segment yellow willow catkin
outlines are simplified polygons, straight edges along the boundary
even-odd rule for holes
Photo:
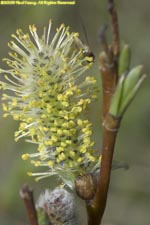
[[[0,82],[1,89],[5,90],[9,90],[9,92],[4,93],[2,99],[3,103],[4,117],[10,115],[16,120],[20,121],[19,129],[15,134],[15,140],[25,137],[27,141],[37,145],[37,152],[33,153],[26,153],[21,156],[23,160],[31,159],[31,163],[37,167],[43,166],[47,169],[34,173],[29,172],[28,174],[38,176],[38,179],[52,175],[57,174],[62,178],[65,183],[69,182],[79,175],[90,172],[99,162],[99,158],[94,147],[94,143],[91,139],[92,133],[91,123],[85,115],[85,111],[90,103],[97,97],[96,79],[92,76],[85,76],[85,71],[89,69],[93,62],[92,58],[85,56],[83,49],[78,47],[76,43],[78,33],[70,33],[69,28],[63,24],[57,29],[55,34],[51,36],[51,20],[47,30],[45,27],[41,39],[38,35],[35,25],[29,26],[30,33],[25,34],[20,29],[12,36],[13,40],[9,44],[11,51],[9,59],[4,59],[10,69],[6,70],[1,69],[0,73],[4,75],[5,81]]]

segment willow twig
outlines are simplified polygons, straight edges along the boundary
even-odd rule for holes
[[[109,48],[109,55],[104,52],[100,53],[99,60],[99,67],[101,75],[102,83],[103,98],[102,103],[102,112],[103,110],[102,116],[104,121],[106,115],[107,115],[109,108],[112,96],[113,96],[116,86],[118,78],[117,70],[116,65],[116,63],[114,63],[112,52],[111,50],[113,49]]]
[[[29,222],[30,225],[38,225],[38,221],[37,214],[36,210],[33,196],[33,192],[31,188],[30,189],[28,185],[24,185],[21,189],[20,191],[20,195],[24,202],[25,207],[27,211]]]
[[[91,205],[87,206],[89,218],[89,225],[99,225],[101,222],[105,208],[106,204],[108,191],[110,178],[112,162],[113,155],[114,151],[115,141],[116,141],[117,133],[120,123],[121,118],[116,118],[112,116],[108,113],[107,116],[104,122],[103,127],[103,140],[102,153],[101,170],[100,168],[99,182],[97,187],[97,191],[94,199]]]
[[[101,74],[102,79],[103,97],[103,104],[102,108],[103,112],[103,128],[102,151],[102,156],[98,184],[95,196],[92,202],[87,206],[88,214],[89,218],[88,225],[98,225],[101,223],[103,215],[105,210],[107,198],[110,179],[112,163],[113,156],[117,133],[120,123],[121,119],[113,116],[108,113],[112,97],[115,91],[118,79],[118,67],[119,45],[119,37],[117,13],[114,4],[114,0],[108,0],[108,8],[111,16],[113,35],[112,45],[106,45],[106,42],[104,38],[104,51],[100,53],[99,62],[99,67]]]
[[[120,43],[119,39],[120,41],[119,36],[119,32],[118,19],[117,12],[114,4],[114,0],[108,0],[108,9],[110,13],[111,17],[112,30],[113,36],[113,52],[116,57],[118,57],[119,51],[119,41]]]

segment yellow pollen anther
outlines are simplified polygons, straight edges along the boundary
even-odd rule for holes
[[[24,160],[27,160],[29,158],[29,154],[27,153],[28,154],[24,154],[20,157]]]
[[[32,176],[34,174],[31,172],[27,172],[28,177],[29,176]]]
[[[54,162],[52,161],[48,161],[48,166],[50,166],[50,167],[54,165]]]
[[[83,161],[83,157],[82,159],[81,157],[77,159],[77,163],[78,161],[79,163]]]

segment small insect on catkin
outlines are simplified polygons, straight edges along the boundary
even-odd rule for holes
[[[95,56],[94,54],[87,45],[83,44],[81,40],[77,37],[75,37],[75,42],[76,46],[80,49],[82,49],[82,51],[83,55],[87,58],[87,62],[90,62],[88,63],[93,62],[94,62]]]
[[[43,209],[43,210],[48,216],[51,224],[58,225],[79,225],[78,221],[78,217],[77,217],[75,201],[73,195],[64,189],[62,188],[58,188],[57,186],[51,193],[51,191],[47,189],[44,193],[40,195],[37,205],[37,210],[39,209]]]

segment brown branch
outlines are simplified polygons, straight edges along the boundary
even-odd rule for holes
[[[106,27],[104,27],[100,34],[101,43],[104,48],[104,52],[100,53],[99,62],[99,69],[101,73],[102,80],[103,96],[103,106],[102,104],[103,112],[103,121],[109,110],[109,108],[112,96],[114,93],[118,79],[118,66],[119,46],[119,32],[118,21],[117,12],[113,0],[108,0],[108,9],[111,16],[111,20],[113,37],[112,44],[108,46],[105,35]]]
[[[110,178],[112,161],[117,133],[120,123],[120,118],[116,118],[112,116],[109,114],[107,114],[106,118],[103,124],[103,138],[102,153],[101,170],[100,168],[99,182],[97,187],[97,191],[93,201],[92,202],[87,208],[88,211],[89,221],[88,225],[99,225],[101,222],[103,214],[105,209],[108,191]]]
[[[113,41],[113,49],[114,57],[115,55],[118,59],[119,51],[119,32],[118,19],[117,12],[114,4],[114,0],[108,0],[108,11],[110,12],[112,24]]]
[[[100,45],[101,44],[103,48],[107,55],[108,53],[109,55],[109,49],[106,37],[107,25],[103,25],[101,28],[99,36],[100,41]]]
[[[33,197],[33,193],[32,189],[30,189],[28,185],[24,185],[21,189],[20,191],[20,195],[24,202],[25,207],[27,211],[29,221],[30,225],[38,225],[38,221],[37,214],[35,207],[34,199]]]
[[[101,53],[99,57],[99,67],[101,74],[102,83],[103,95],[102,106],[103,112],[103,116],[102,114],[103,120],[104,120],[109,110],[109,108],[112,96],[114,93],[116,86],[118,78],[117,70],[116,65],[116,64],[114,61],[112,53],[111,48],[109,48],[109,55],[104,52]]]
[[[112,44],[108,46],[104,38],[104,52],[100,53],[99,62],[99,67],[101,74],[102,79],[103,97],[103,107],[102,105],[103,113],[103,131],[102,152],[102,156],[99,176],[97,190],[94,198],[87,207],[88,213],[89,218],[88,225],[99,225],[101,222],[106,205],[107,198],[110,179],[112,162],[114,150],[117,134],[118,129],[120,124],[121,118],[117,118],[109,114],[109,109],[112,97],[116,88],[117,83],[118,79],[118,69],[119,47],[119,35],[118,22],[117,13],[114,4],[114,0],[108,0],[108,9],[111,15],[112,27],[113,37]]]

